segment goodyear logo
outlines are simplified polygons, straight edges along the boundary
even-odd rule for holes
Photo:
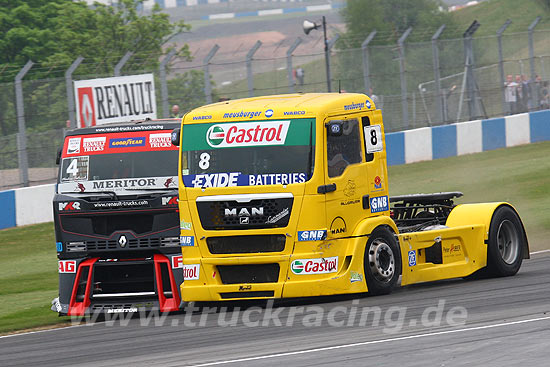
[[[136,137],[132,138],[120,138],[110,139],[109,146],[111,148],[117,148],[132,147],[145,146],[146,141],[145,137]]]

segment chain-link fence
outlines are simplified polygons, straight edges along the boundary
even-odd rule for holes
[[[153,73],[155,78],[158,117],[168,117],[170,105],[179,104],[181,113],[204,104],[224,99],[297,92],[327,92],[326,56],[329,57],[332,92],[359,92],[371,95],[383,112],[386,131],[392,131],[445,124],[547,108],[550,104],[548,82],[550,78],[550,30],[537,31],[531,27],[530,31],[486,37],[443,39],[436,37],[426,42],[379,45],[375,43],[356,49],[331,48],[328,53],[324,53],[324,40],[321,36],[303,43],[301,39],[284,39],[270,45],[265,39],[232,47],[211,44],[193,51],[192,61],[170,56],[160,57],[160,67],[155,70],[126,70],[121,66],[121,75]],[[71,81],[113,76],[100,72],[79,74],[77,66],[72,75],[61,76],[71,65],[60,65],[53,71],[34,64],[20,82],[22,98],[18,98],[16,76],[20,69],[0,68],[0,77],[8,81],[13,73],[13,82],[0,84],[0,189],[55,181],[56,174],[55,161],[56,152],[62,141],[64,129],[73,125],[74,103],[69,103],[68,92]],[[505,84],[508,76],[519,82],[506,90]],[[22,148],[26,145],[27,163],[22,164]],[[514,94],[515,102],[505,95],[506,91]],[[22,135],[22,126],[27,127]],[[161,92],[164,87],[168,95]]]

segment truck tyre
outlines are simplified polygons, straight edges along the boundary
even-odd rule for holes
[[[511,208],[507,206],[500,206],[495,212],[491,221],[489,232],[487,267],[491,275],[498,276],[510,276],[516,274],[522,263],[524,255],[523,253],[525,246],[525,236],[522,224],[516,212]]]
[[[377,295],[390,293],[395,285],[399,277],[401,269],[401,260],[399,247],[393,233],[388,228],[380,227],[373,231],[369,237],[365,250],[364,259],[364,268],[367,287],[370,294]]]

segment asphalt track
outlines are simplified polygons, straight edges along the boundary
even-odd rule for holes
[[[170,315],[156,321],[137,318],[16,335],[0,338],[0,366],[25,365],[56,366],[72,365],[91,366],[161,365],[166,366],[195,365],[250,366],[444,366],[485,366],[550,365],[550,252],[533,255],[531,260],[526,260],[517,276],[507,278],[472,280],[455,280],[404,287],[387,296],[354,298],[340,297],[295,301],[268,310],[248,307],[223,314],[217,312]],[[236,314],[236,326],[219,326],[220,319],[230,322]],[[278,312],[281,326],[265,315]],[[360,316],[366,309],[368,317],[361,322]],[[313,315],[319,316],[322,322],[316,325]],[[377,310],[380,320],[374,318]],[[293,322],[291,312],[295,312]],[[200,326],[202,316],[204,326]]]

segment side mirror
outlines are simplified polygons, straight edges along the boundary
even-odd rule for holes
[[[59,165],[61,160],[62,151],[62,147],[61,147],[57,149],[56,160],[56,165]]]
[[[181,129],[180,128],[176,128],[172,131],[171,136],[171,141],[172,145],[177,146],[179,146],[180,142]]]
[[[326,125],[327,127],[329,136],[332,136],[337,137],[342,135],[343,133],[343,125],[342,121],[332,121]]]

